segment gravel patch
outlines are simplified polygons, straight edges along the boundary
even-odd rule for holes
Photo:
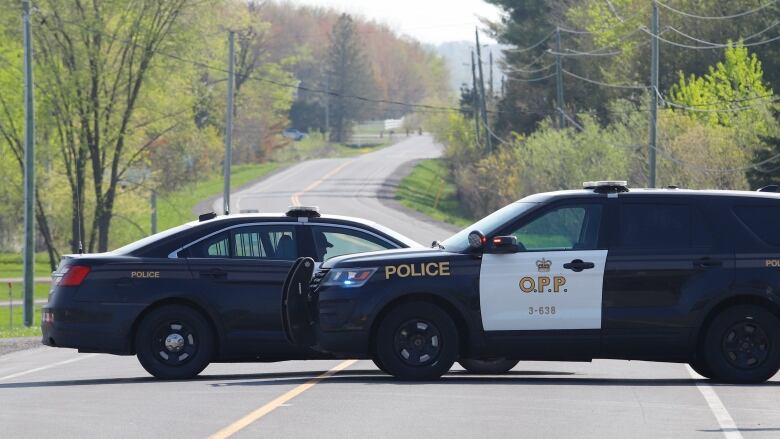
[[[42,346],[41,342],[41,338],[36,336],[37,337],[24,337],[0,339],[0,356],[13,352]]]

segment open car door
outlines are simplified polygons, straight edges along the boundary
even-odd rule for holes
[[[288,341],[294,345],[308,347],[315,344],[315,338],[311,308],[314,304],[310,292],[310,284],[315,267],[315,261],[308,257],[301,257],[296,260],[289,272],[285,281],[282,292],[282,315],[284,331]]]

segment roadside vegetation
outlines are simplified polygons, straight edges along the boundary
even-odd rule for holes
[[[670,7],[704,17],[684,16],[668,8],[662,8],[663,40],[657,40],[661,51],[658,90],[648,87],[651,35],[641,29],[649,24],[652,2],[637,0],[568,2],[563,0],[535,2],[488,0],[506,11],[506,21],[488,26],[500,42],[512,46],[505,51],[508,75],[502,93],[486,96],[488,128],[482,123],[477,92],[467,83],[461,90],[460,113],[428,115],[426,126],[446,147],[445,162],[466,216],[481,217],[527,194],[580,187],[583,181],[608,179],[627,180],[632,187],[647,187],[649,178],[650,112],[653,94],[658,96],[657,139],[657,187],[674,186],[693,188],[754,189],[780,181],[780,106],[775,92],[780,84],[780,45],[772,43],[779,5],[768,3],[761,11],[745,14],[738,19],[707,19],[756,9],[751,1],[717,2],[667,1]],[[555,68],[558,58],[552,53],[561,53],[564,100],[559,108],[557,102]],[[562,48],[556,49],[556,31],[561,33]]]
[[[446,163],[439,159],[422,160],[414,166],[410,174],[401,180],[396,192],[396,197],[402,205],[425,214],[436,220],[441,221],[459,227],[465,227],[473,222],[462,209],[458,197],[457,190]]]
[[[193,202],[220,193],[227,86],[228,30],[234,30],[236,51],[233,141],[234,187],[288,163],[312,157],[356,155],[382,146],[389,140],[359,126],[365,121],[404,118],[410,111],[409,107],[386,104],[385,100],[415,103],[440,102],[448,97],[446,63],[425,46],[397,34],[388,26],[321,7],[299,6],[285,2],[246,0],[99,1],[86,8],[72,2],[34,1],[33,26],[36,132],[36,250],[45,255],[51,269],[61,255],[77,251],[79,235],[87,253],[113,249],[148,233],[150,193],[158,193],[158,230],[189,220]],[[0,253],[17,253],[21,247],[23,121],[21,3],[15,0],[0,0],[0,110]],[[290,127],[308,134],[300,143],[282,135]]]

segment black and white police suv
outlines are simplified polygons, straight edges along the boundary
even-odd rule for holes
[[[165,231],[108,253],[64,256],[53,276],[53,286],[42,312],[43,343],[50,346],[76,348],[83,352],[101,352],[126,355],[135,354],[148,373],[161,378],[188,378],[196,375],[211,362],[266,361],[322,357],[323,354],[288,344],[282,326],[280,297],[286,276],[297,257],[306,256],[319,263],[333,257],[350,253],[421,246],[410,239],[375,223],[354,218],[320,215],[314,208],[293,208],[285,214],[242,214],[217,217],[214,213],[201,216],[200,220]]]
[[[283,305],[286,333],[292,342],[342,357],[371,358],[383,370],[401,379],[432,379],[446,373],[457,359],[468,369],[491,364],[495,372],[510,369],[519,360],[587,361],[598,358],[688,363],[701,375],[724,382],[761,383],[776,374],[780,365],[780,197],[771,188],[757,192],[683,190],[675,188],[630,191],[624,182],[590,182],[583,190],[563,191],[533,195],[506,206],[432,248],[395,250],[334,258],[324,263],[311,280],[315,268],[312,260],[299,259],[286,281]]]

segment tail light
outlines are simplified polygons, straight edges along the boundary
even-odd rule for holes
[[[72,265],[72,266],[65,268],[65,272],[57,285],[61,286],[80,286],[83,281],[90,272],[90,267],[82,265]]]

